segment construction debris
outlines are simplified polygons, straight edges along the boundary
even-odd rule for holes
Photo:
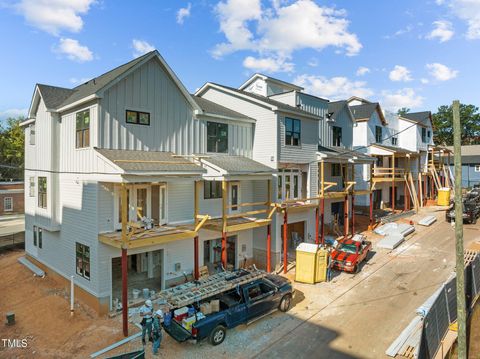
[[[18,258],[18,262],[22,264],[34,273],[35,276],[38,276],[43,278],[45,276],[45,272],[35,265],[29,261],[26,257],[22,256],[23,257]]]
[[[433,223],[437,221],[437,218],[434,216],[427,216],[418,222],[419,225],[425,226],[429,226],[433,224]]]
[[[397,232],[393,232],[393,233],[388,234],[385,238],[379,241],[376,245],[377,248],[380,248],[392,250],[399,246],[400,244],[404,242],[404,236],[401,234]]]

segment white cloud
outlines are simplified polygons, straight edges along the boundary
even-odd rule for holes
[[[0,120],[4,120],[10,117],[15,118],[19,117],[20,116],[26,117],[28,112],[28,110],[27,108],[21,109],[15,108],[11,108],[13,109],[7,109],[3,111],[0,111]]]
[[[456,70],[451,69],[445,65],[438,63],[430,63],[432,64],[427,64],[426,67],[429,71],[430,75],[435,79],[439,81],[445,81],[450,80],[458,76],[458,71]]]
[[[415,108],[420,107],[423,103],[424,97],[420,96],[415,93],[414,89],[410,88],[404,88],[394,92],[390,91],[382,91],[381,95],[383,99],[382,102],[382,106],[388,110],[395,111],[399,109],[404,107],[411,108]]]
[[[341,49],[348,55],[356,55],[362,47],[356,35],[348,31],[349,22],[346,18],[346,11],[327,7],[321,7],[311,0],[299,0],[289,3],[282,1],[272,1],[272,7],[262,7],[261,0],[223,0],[216,5],[215,12],[219,20],[221,32],[225,35],[227,41],[216,45],[211,54],[218,58],[237,51],[245,50],[257,53],[262,57],[291,58],[294,51],[309,48],[319,51],[330,46]]]
[[[439,5],[446,5],[455,16],[464,21],[465,21],[468,27],[466,35],[467,39],[480,39],[480,0],[438,0],[435,2]]]
[[[85,15],[89,11],[90,7],[97,0],[22,0],[15,5],[18,12],[22,14],[28,23],[37,28],[57,36],[63,30],[74,32],[79,32],[83,27],[83,21],[81,15]]]
[[[269,73],[280,72],[292,72],[294,68],[293,63],[287,61],[287,59],[281,58],[268,57],[264,58],[257,58],[249,56],[244,59],[243,64],[245,68],[252,70],[256,72],[265,72]]]
[[[133,53],[133,57],[135,58],[143,55],[151,51],[155,50],[155,47],[147,42],[147,41],[142,40],[134,39],[132,41],[132,46],[134,51]]]
[[[389,77],[391,81],[396,81],[396,82],[400,81],[404,82],[411,81],[412,79],[410,70],[404,66],[399,65],[395,65],[394,69],[390,71],[389,76]]]
[[[452,23],[448,21],[443,20],[439,20],[433,22],[434,29],[425,37],[428,39],[437,39],[442,43],[448,41],[453,37],[454,33]]]
[[[428,84],[429,82],[430,81],[426,78],[421,78],[420,80],[422,84]]]
[[[362,66],[357,69],[356,74],[357,76],[361,76],[366,75],[366,74],[371,72],[371,70],[369,68]]]
[[[400,29],[393,34],[391,35],[387,35],[383,36],[383,38],[388,39],[390,39],[398,37],[411,32],[414,28],[414,26],[410,24],[404,28]]]
[[[176,20],[178,24],[183,24],[185,19],[189,17],[190,17],[191,11],[191,3],[188,3],[187,7],[183,8],[181,8],[177,11]]]
[[[317,76],[305,74],[298,76],[294,79],[294,83],[305,88],[305,92],[334,100],[341,99],[345,99],[354,96],[365,98],[373,95],[373,91],[366,87],[366,82],[362,81],[352,81],[345,77],[336,77],[328,78],[321,76]]]
[[[68,38],[61,38],[58,45],[55,49],[56,52],[66,55],[68,59],[73,60],[79,62],[85,62],[93,60],[93,53],[89,50],[87,46],[82,45],[76,40]]]

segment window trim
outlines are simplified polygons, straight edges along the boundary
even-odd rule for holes
[[[336,146],[338,147],[342,145],[342,127],[338,126],[332,126],[332,146]],[[336,131],[339,132],[339,136],[338,136],[337,137],[337,141],[334,140],[336,140]],[[338,135],[338,132],[337,134]]]
[[[37,227],[37,234],[38,244],[38,248],[41,249],[43,248],[43,229],[39,227]]]
[[[300,147],[301,147],[301,121],[302,120],[289,117],[285,117],[284,120],[285,134],[284,138],[284,142],[285,146]],[[298,144],[294,144],[293,142],[294,138],[294,134],[298,134]],[[287,131],[287,121],[291,121],[291,126],[292,130],[291,131]],[[291,140],[290,143],[287,143],[287,133],[291,132],[290,136]],[[297,123],[298,121],[299,127],[299,132],[295,131],[295,123]]]
[[[135,125],[150,126],[151,122],[151,113],[149,112],[136,110],[126,109],[125,112],[125,122],[128,124]],[[148,123],[141,123],[140,120],[140,114],[144,114],[148,115]],[[136,117],[135,115],[136,121],[134,122],[128,121],[128,113],[130,112],[135,113]]]
[[[38,179],[38,189],[37,191],[38,195],[38,199],[37,204],[39,208],[47,209],[48,205],[48,186],[47,177],[43,176],[39,176]],[[43,187],[44,186],[40,186],[40,181],[44,179],[45,181],[45,192],[41,192],[41,187]]]
[[[376,125],[375,128],[375,143],[377,143],[381,144],[383,139],[383,128],[380,126]],[[378,135],[380,135],[380,139],[379,137]]]
[[[76,112],[75,117],[75,147],[76,149],[80,149],[89,148],[90,146],[90,139],[91,135],[90,131],[91,117],[91,113],[90,108]],[[87,113],[88,111],[88,124],[89,125],[84,128],[78,128],[78,116]],[[78,134],[81,133],[81,141],[79,141],[79,139]],[[83,122],[85,122],[85,118],[85,117],[82,118]],[[83,124],[85,127],[85,123]]]
[[[37,246],[37,226],[34,225],[33,228],[33,244],[36,248]]]
[[[423,127],[422,126],[421,135],[422,143],[427,143],[427,129]]]
[[[204,200],[219,199],[223,198],[222,182],[220,181],[204,181],[204,192],[203,194]],[[209,195],[207,198],[207,193],[206,188],[207,184],[209,187]],[[215,191],[212,191],[213,187],[214,184],[215,186]],[[215,196],[212,197],[212,193],[215,193]],[[219,191],[218,189],[217,186],[218,188],[219,186]],[[218,194],[217,191],[217,189],[218,190]]]
[[[480,172],[480,165],[475,165],[474,168],[474,172]]]
[[[91,260],[90,255],[91,253],[90,246],[77,242],[75,242],[75,268],[76,274],[87,280],[91,281]],[[78,256],[80,252],[81,257],[81,261],[82,265],[80,269],[78,265],[79,261],[78,262],[79,257]],[[86,273],[85,266],[86,268],[85,263],[88,263],[88,276]],[[86,253],[86,249],[88,249],[88,257],[87,259]],[[80,247],[81,251],[78,250]]]
[[[35,145],[36,143],[36,133],[35,122],[34,122],[29,125],[29,144],[31,145]],[[32,135],[33,132],[33,136]],[[32,130],[33,128],[33,131]]]
[[[13,210],[13,197],[4,197],[4,202],[3,204],[4,212],[12,212]],[[7,201],[8,199],[10,203],[10,207],[7,209],[6,205]]]
[[[218,122],[212,121],[207,121],[206,125],[206,129],[207,153],[228,153],[229,151],[229,127],[227,123]],[[222,140],[219,136],[220,127],[222,127],[225,126],[226,128],[226,147],[225,151],[219,151],[218,147],[220,142]],[[215,126],[215,136],[209,135],[209,125],[211,125]],[[214,149],[209,148],[210,138],[214,138],[215,140],[215,144]]]

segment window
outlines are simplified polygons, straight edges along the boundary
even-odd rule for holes
[[[13,211],[13,198],[11,197],[5,197],[4,200],[4,210],[5,212],[9,211]]]
[[[397,137],[392,137],[391,139],[391,143],[394,147],[395,146],[398,144],[398,140]]]
[[[38,177],[38,206],[41,208],[47,208],[47,178],[45,177]]]
[[[341,165],[337,163],[332,163],[331,166],[331,176],[333,177],[337,177],[341,176]]]
[[[428,131],[427,134],[428,138],[431,138],[431,131]]]
[[[38,246],[38,248],[42,249],[42,241],[43,233],[42,228],[39,228],[37,227]]]
[[[29,141],[30,145],[35,145],[35,123],[31,123],[29,127],[30,133],[30,139]]]
[[[35,195],[35,179],[34,177],[30,177],[29,180],[29,195],[30,197],[34,197]]]
[[[376,126],[375,129],[375,139],[376,143],[381,143],[382,141],[382,127],[378,126]]]
[[[78,243],[76,243],[76,273],[81,276],[89,280],[90,280],[90,249],[88,246]]]
[[[222,182],[216,181],[204,181],[204,199],[213,199],[222,198]]]
[[[33,245],[36,246],[37,246],[37,227],[35,226],[33,226]]]
[[[82,148],[89,147],[90,141],[90,135],[89,131],[90,127],[90,110],[87,110],[76,113],[76,148]]]
[[[333,136],[333,141],[332,145],[335,146],[341,146],[342,140],[342,128],[337,126],[332,126]]]
[[[277,178],[278,184],[278,191],[277,195],[278,199],[282,199],[283,186],[282,182],[283,177],[280,175],[279,174]]]
[[[131,124],[150,125],[150,113],[137,111],[127,110],[126,111],[126,122]]]
[[[475,172],[480,172],[480,165],[475,165]]]
[[[427,142],[426,137],[426,128],[422,128],[422,135],[421,133],[422,138],[422,142],[425,143]]]
[[[207,152],[224,153],[228,152],[228,125],[223,123],[207,122]]]
[[[280,169],[278,176],[278,199],[296,199],[302,197],[302,172],[298,169]]]
[[[301,132],[301,124],[300,120],[297,119],[285,118],[285,144],[288,145],[295,146],[299,146],[300,144]]]

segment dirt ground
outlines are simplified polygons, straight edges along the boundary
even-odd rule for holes
[[[0,325],[0,339],[27,339],[27,347],[14,349],[5,347],[0,341],[0,358],[86,358],[94,351],[107,346],[123,338],[120,325],[107,318],[100,318],[89,309],[77,304],[74,317],[70,316],[69,296],[55,281],[48,277],[42,278],[34,277],[32,273],[16,260],[25,253],[21,250],[0,253],[0,276],[1,280],[0,301],[0,310],[2,321]],[[16,323],[13,327],[4,325],[5,314],[11,311],[15,313]]]

